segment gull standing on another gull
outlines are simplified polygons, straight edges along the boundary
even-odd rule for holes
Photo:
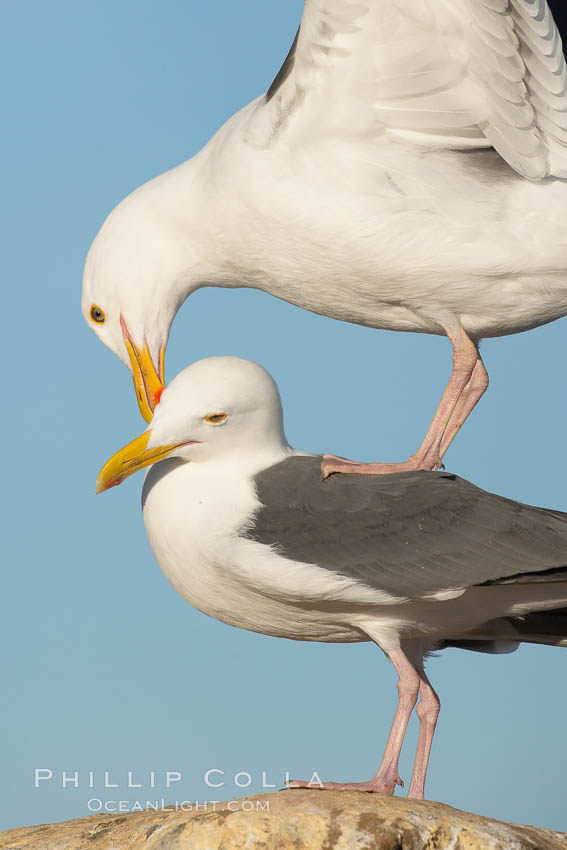
[[[257,288],[321,315],[376,328],[447,335],[453,347],[453,372],[421,446],[405,463],[357,464],[327,455],[323,471],[374,473],[437,468],[453,437],[488,386],[477,340],[529,330],[567,315],[567,75],[560,36],[545,0],[308,0],[293,47],[268,91],[232,117],[195,157],[137,189],[110,214],[93,243],[85,267],[82,310],[92,329],[132,370],[141,413],[149,422],[164,385],[164,353],[173,317],[188,296],[204,285]],[[373,387],[379,368],[366,377]]]
[[[142,498],[144,521],[153,552],[167,578],[186,600],[203,612],[233,626],[289,639],[331,642],[374,641],[390,658],[399,676],[399,701],[382,762],[373,779],[360,783],[323,783],[322,787],[353,788],[391,795],[399,783],[398,760],[408,720],[417,702],[420,730],[409,796],[423,799],[426,770],[440,703],[424,671],[424,659],[430,651],[449,645],[495,653],[512,651],[523,641],[567,647],[567,514],[523,505],[486,492],[452,474],[429,471],[399,473],[386,476],[336,476],[321,480],[320,458],[292,450],[285,437],[280,397],[272,377],[258,364],[233,357],[203,359],[181,372],[167,388],[149,429],[111,458],[98,475],[97,492],[110,488],[137,470],[155,463],[145,479]]]

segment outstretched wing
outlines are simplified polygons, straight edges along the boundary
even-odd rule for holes
[[[381,134],[404,137],[422,145],[458,149],[493,146],[514,170],[534,180],[548,175],[567,176],[567,74],[560,36],[546,0],[307,0],[298,33],[286,60],[266,95],[258,100],[250,121],[248,139],[253,145],[271,145],[285,133],[290,142],[318,137],[368,140]]]
[[[312,563],[399,597],[415,598],[487,583],[567,579],[567,514],[524,505],[487,492],[449,473],[413,472],[383,476],[335,475],[322,482],[319,457],[290,457],[256,476],[257,495],[261,505],[248,536],[259,542],[275,546],[280,554],[296,561]]]

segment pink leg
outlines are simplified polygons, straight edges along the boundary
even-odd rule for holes
[[[433,737],[440,708],[440,702],[425,673],[421,671],[420,700],[416,709],[420,724],[417,750],[408,797],[416,799],[423,799],[426,774]]]
[[[489,381],[488,374],[482,360],[479,356],[472,373],[471,377],[460,398],[444,433],[441,445],[440,454],[442,458],[465,421],[487,389]]]
[[[441,460],[443,453],[442,444],[444,435],[457,409],[460,398],[468,385],[472,383],[473,373],[480,358],[477,346],[468,336],[461,325],[447,333],[453,347],[453,367],[451,376],[434,416],[422,443],[417,452],[404,462],[394,463],[359,463],[328,455],[323,456],[322,470],[324,478],[334,472],[368,474],[385,474],[413,470],[425,469],[432,470],[442,466]],[[481,392],[468,410],[465,403],[460,409],[460,423],[454,430],[446,445],[452,440],[465,417],[464,411],[470,412],[482,394]],[[479,379],[484,367],[478,374]]]
[[[389,653],[389,657],[398,673],[398,704],[381,764],[376,774],[368,782],[354,782],[340,783],[336,782],[312,783],[304,781],[294,781],[289,783],[289,788],[302,788],[346,790],[353,789],[377,793],[392,796],[396,785],[404,786],[398,772],[399,756],[410,716],[416,704],[420,686],[420,675],[400,648]]]

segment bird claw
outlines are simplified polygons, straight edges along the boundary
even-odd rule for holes
[[[423,459],[416,455],[412,455],[407,461],[390,463],[386,462],[375,462],[367,463],[348,460],[339,456],[329,455],[324,455],[321,464],[321,472],[322,480],[327,479],[332,473],[346,473],[384,475],[401,472],[424,470],[434,471],[445,468],[440,458],[433,460]]]
[[[357,472],[357,467],[363,466],[365,465],[355,461],[351,461],[336,455],[325,454],[323,457],[321,464],[322,481],[324,480],[334,473],[339,473],[343,472],[348,473]]]

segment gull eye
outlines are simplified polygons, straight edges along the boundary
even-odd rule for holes
[[[90,310],[90,316],[93,321],[97,323],[103,324],[105,321],[105,314],[103,310],[99,307],[97,305],[93,305]]]
[[[220,424],[227,419],[227,413],[216,413],[214,414],[210,414],[204,417],[205,421],[210,424]]]

